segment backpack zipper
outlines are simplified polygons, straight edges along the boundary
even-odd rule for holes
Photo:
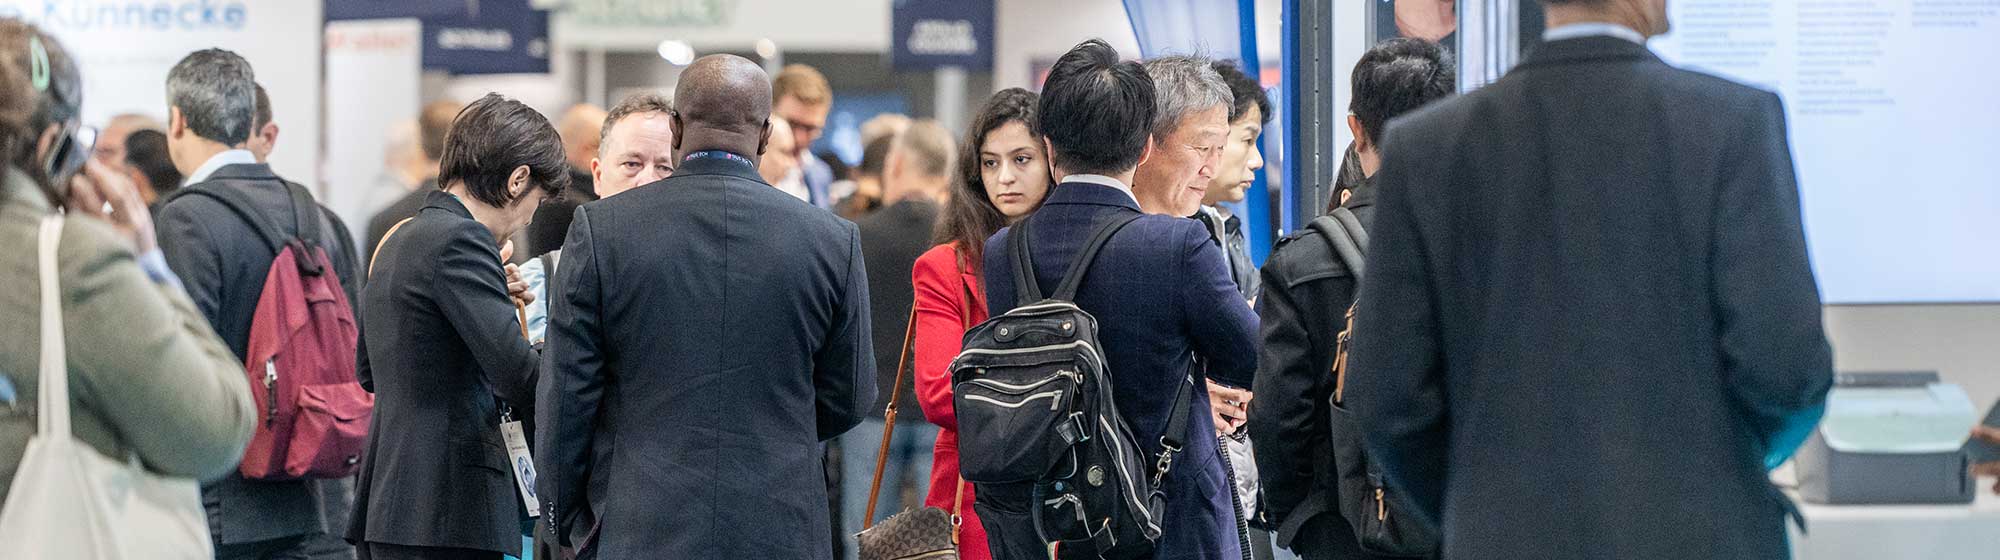
[[[275,385],[279,376],[274,365],[275,357],[266,361],[265,374],[263,382],[267,395],[268,409],[266,423],[274,421],[278,406]]]

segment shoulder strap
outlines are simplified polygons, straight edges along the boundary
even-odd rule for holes
[[[871,528],[875,518],[875,509],[885,468],[886,454],[891,443],[895,427],[901,386],[909,369],[909,359],[913,339],[916,311],[913,304],[906,325],[906,331],[890,396],[885,412],[885,424],[881,444],[878,452],[866,510],[864,518],[864,530]]]
[[[1325,236],[1343,263],[1357,280],[1364,276],[1365,270],[1365,253],[1368,240],[1367,233],[1351,210],[1341,207],[1328,214],[1313,219],[1309,226]]]
[[[1114,234],[1130,223],[1140,218],[1144,214],[1132,214],[1114,218],[1099,226],[1082,250],[1078,253],[1068,269],[1053,298],[1065,301],[1073,301],[1083,279],[1098,253]]]
[[[326,238],[322,235],[319,207],[308,191],[301,185],[287,181],[282,181],[291,200],[298,239],[312,245],[324,247]]]
[[[372,278],[372,271],[382,248],[398,229],[414,218],[405,218],[396,223],[388,230],[384,234],[370,254],[370,258],[367,271],[364,275]],[[550,273],[545,264],[545,275]]]
[[[1044,296],[1036,276],[1031,252],[1030,227],[1032,216],[1011,227],[1009,238],[1009,249],[1012,256],[1014,284],[1016,288],[1016,307],[1025,306],[1043,300]],[[1098,226],[1082,250],[1075,257],[1052,298],[1064,301],[1072,301],[1081,281],[1098,252],[1111,236],[1144,214],[1133,214],[1112,218]]]
[[[1171,468],[1173,456],[1184,448],[1186,441],[1185,437],[1189,426],[1191,402],[1194,385],[1193,376],[1184,376],[1175,395],[1166,428],[1159,441],[1162,448],[1156,462],[1153,483],[1154,487],[1158,488]]]
[[[282,251],[286,243],[284,236],[280,235],[271,224],[251,208],[248,202],[240,199],[238,194],[217,186],[192,186],[176,190],[162,207],[186,196],[203,196],[216,201],[235,214],[257,234],[275,254]]]
[[[65,333],[59,282],[58,253],[64,220],[61,214],[53,214],[42,218],[38,247],[41,305],[41,343],[38,379],[39,417],[37,437],[47,439],[68,439],[71,434],[71,425]]]

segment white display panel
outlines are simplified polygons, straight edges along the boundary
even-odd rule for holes
[[[1652,41],[1651,47],[1669,62],[1777,91],[1785,100],[1813,260],[1824,299],[1829,303],[2000,302],[2000,164],[2000,0],[1680,0],[1670,3],[1675,32]]]

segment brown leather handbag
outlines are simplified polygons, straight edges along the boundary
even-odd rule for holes
[[[956,560],[963,492],[966,483],[962,478],[958,480],[953,502],[953,510],[948,514],[939,508],[925,507],[904,510],[875,525],[875,508],[879,497],[887,452],[895,430],[901,384],[909,369],[915,312],[914,306],[908,320],[896,377],[885,412],[885,425],[881,446],[878,452],[864,520],[864,528],[857,536],[860,560]]]

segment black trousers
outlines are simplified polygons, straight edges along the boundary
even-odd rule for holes
[[[501,560],[505,556],[502,552],[470,549],[394,545],[370,542],[357,547],[359,560]]]

